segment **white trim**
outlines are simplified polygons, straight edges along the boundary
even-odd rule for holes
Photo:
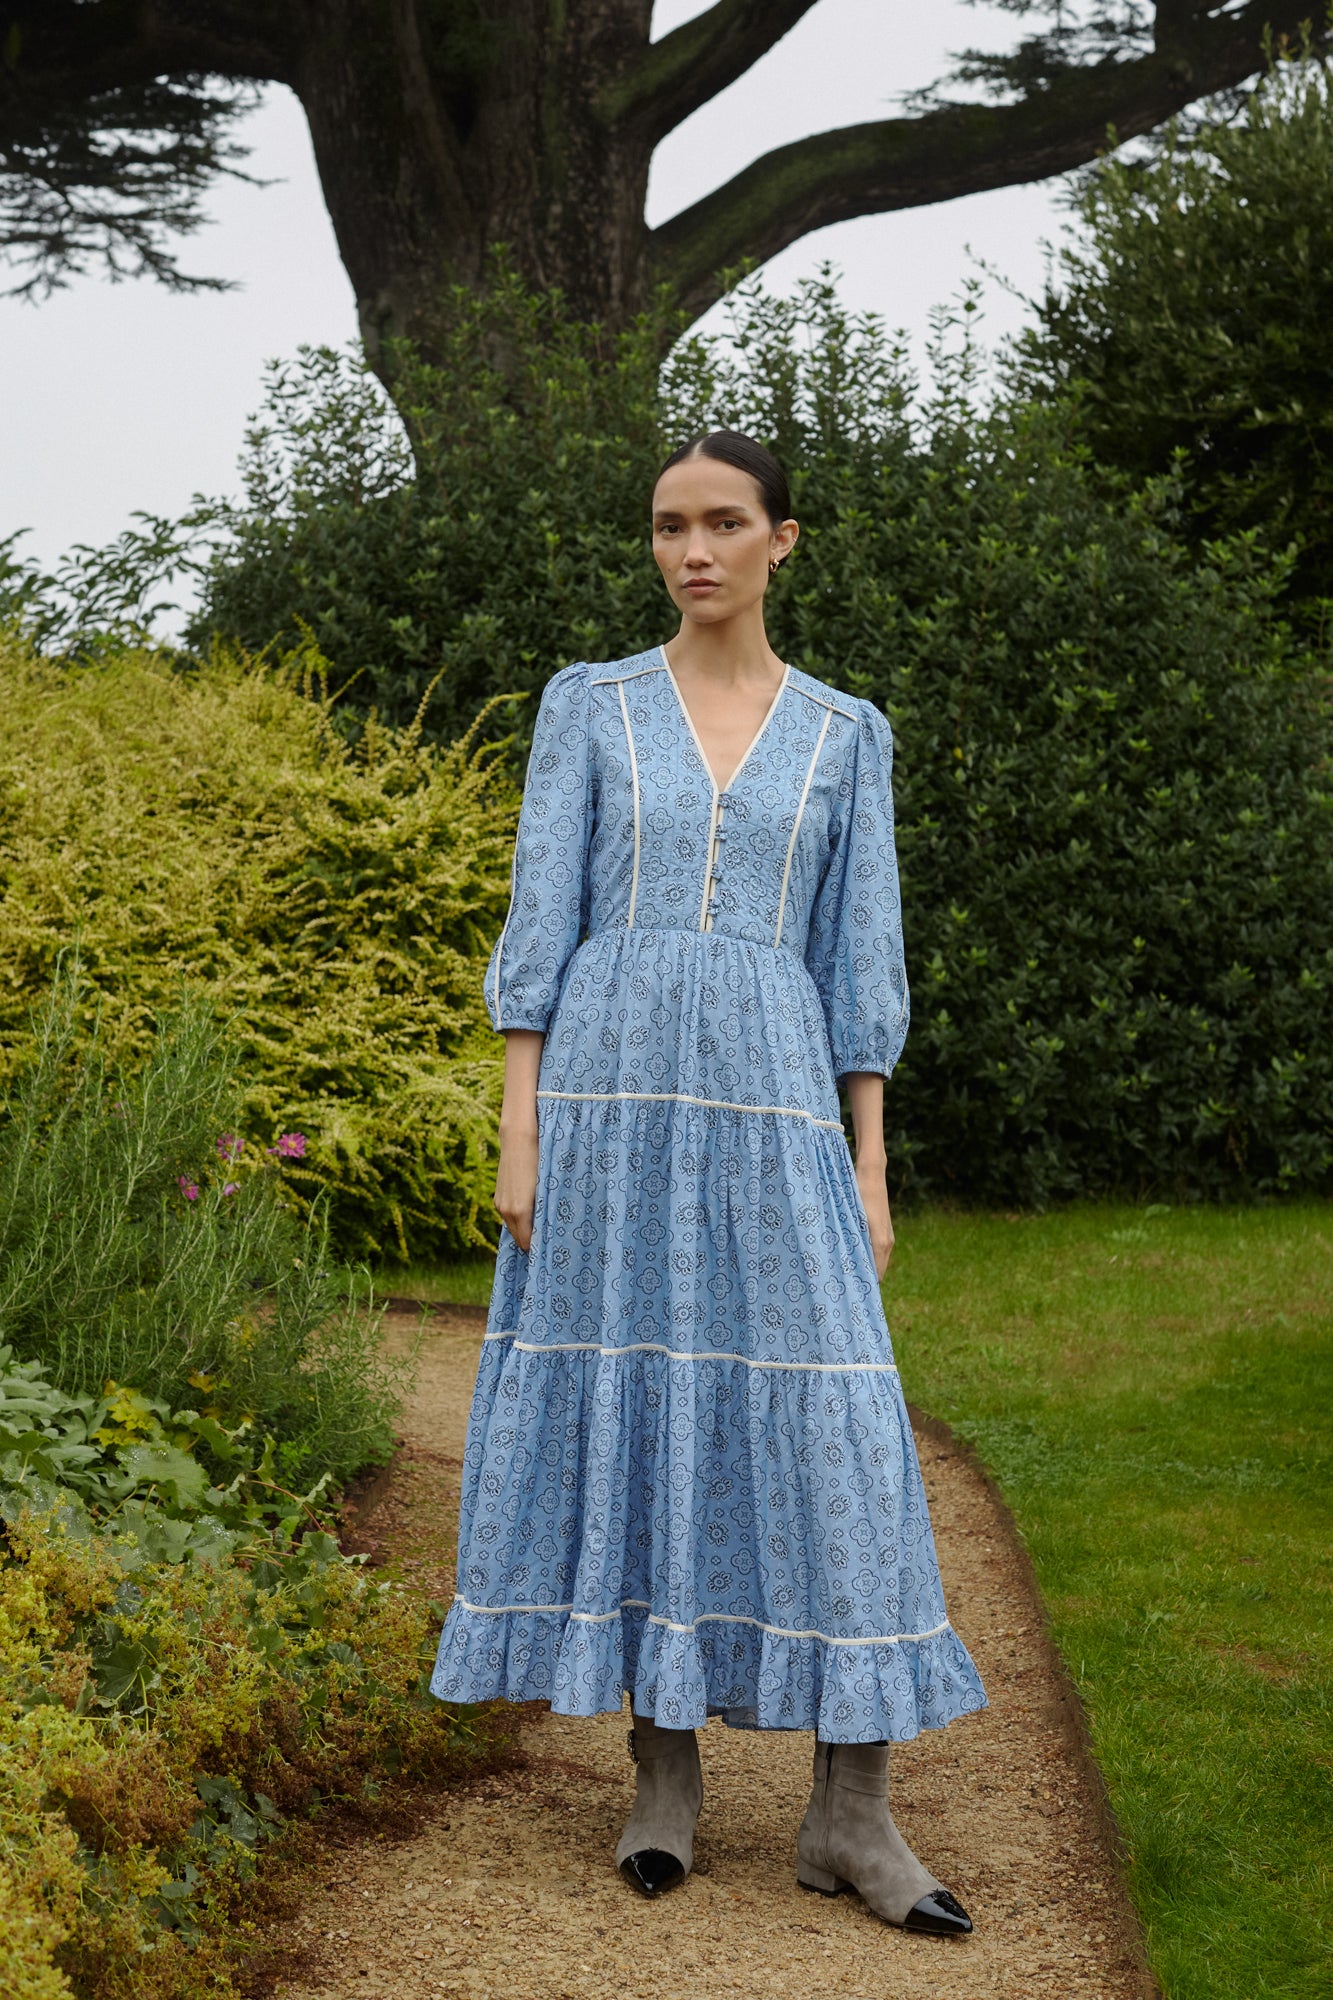
[[[623,674],[611,675],[592,680],[588,683],[593,686],[618,685],[631,678],[641,677],[650,673],[661,672],[661,662],[655,659],[652,664],[631,669]]]
[[[708,1622],[724,1622],[748,1625],[770,1636],[794,1639],[812,1639],[828,1645],[844,1647],[891,1645],[921,1642],[937,1637],[952,1629],[948,1618],[932,1629],[921,1632],[853,1638],[825,1634],[816,1628],[803,1629],[781,1628],[754,1617],[731,1614],[701,1614],[691,1623],[682,1623],[651,1612],[646,1622],[683,1634],[693,1633],[701,1625]],[[475,1604],[456,1593],[455,1602],[468,1612],[496,1616],[527,1613],[566,1615],[571,1622],[606,1623],[627,1609],[647,1609],[644,1600],[624,1600],[611,1612],[596,1614],[577,1611],[572,1603],[551,1605],[519,1604],[492,1607]]]
[[[821,1119],[811,1112],[798,1108],[747,1104],[707,1099],[683,1093],[614,1092],[608,1093],[584,1093],[538,1090],[538,1098],[548,1100],[603,1103],[627,1101],[660,1102],[678,1102],[705,1108],[715,1108],[761,1115],[774,1115],[805,1119],[817,1127],[845,1134],[842,1122]]]
[[[841,716],[845,719],[853,722],[858,721],[855,713],[824,696],[814,693],[811,689],[798,685],[795,690],[813,703]]]
[[[697,929],[705,933],[712,929],[712,916],[710,910],[711,892],[716,865],[718,841],[718,828],[721,816],[720,794],[714,782],[705,855],[705,865]]]
[[[766,731],[785,693],[791,674],[790,664],[784,664],[783,676],[757,732],[727,782],[724,791],[730,791],[740,777]]]
[[[833,712],[831,706],[825,705],[825,715],[802,790],[787,852],[780,891],[778,920],[773,941],[773,949],[779,949],[785,919],[785,908],[795,847],[815,772],[821,755]]]
[[[495,1032],[502,1032],[501,1004],[500,999],[502,955],[509,925],[512,918],[516,891],[517,848],[518,837],[516,832],[514,853],[511,862],[511,895],[508,909],[495,952],[494,977]]]
[[[712,786],[715,798],[720,791],[729,791],[737,781],[764,734],[778,707],[789,682],[792,670],[789,664],[784,664],[783,676],[766,712],[748,746],[724,786],[719,786],[663,646],[658,651],[697,750],[705,772]]]
[[[518,1338],[517,1333],[499,1331],[483,1335],[483,1341],[510,1339],[515,1350],[528,1353],[589,1352],[608,1358],[631,1353],[648,1352],[662,1354],[673,1360],[690,1362],[719,1361],[739,1364],[754,1370],[797,1371],[847,1374],[856,1373],[898,1374],[897,1365],[890,1363],[826,1363],[791,1360],[756,1360],[737,1354],[711,1350],[674,1350],[662,1343],[638,1342],[607,1346],[594,1341],[557,1343],[529,1342]]]
[[[696,728],[666,655],[664,647],[659,646],[658,651],[662,667],[666,674],[694,745],[706,778],[711,787],[715,810],[719,788]]]
[[[633,928],[637,900],[640,866],[641,841],[640,818],[640,791],[636,752],[622,679],[617,685],[619,701],[626,738],[631,770],[634,822],[633,841],[633,868],[627,916],[627,928]]]

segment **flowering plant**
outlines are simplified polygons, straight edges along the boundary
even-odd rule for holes
[[[250,1171],[262,1171],[264,1159],[275,1158],[279,1161],[306,1159],[308,1139],[300,1132],[281,1133],[275,1144],[264,1148],[263,1156],[254,1153],[244,1166]],[[240,1170],[246,1150],[246,1141],[235,1132],[223,1132],[216,1138],[215,1149],[218,1159],[226,1166]],[[183,1172],[177,1178],[177,1185],[187,1203],[196,1203],[201,1199],[202,1179]],[[240,1192],[241,1180],[228,1178],[221,1185],[220,1192],[223,1198],[229,1198]]]

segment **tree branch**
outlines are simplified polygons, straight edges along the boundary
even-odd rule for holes
[[[223,281],[182,272],[168,241],[200,227],[204,193],[217,176],[238,174],[246,150],[229,135],[253,104],[257,82],[288,79],[295,67],[290,25],[262,0],[103,0],[95,7],[68,0],[10,0],[0,61],[0,252],[20,267],[17,294],[38,297],[95,266],[112,278],[149,274],[175,289],[220,288]]]
[[[38,104],[56,88],[66,93],[75,88],[90,96],[168,77],[215,75],[234,80],[293,82],[301,31],[297,8],[273,6],[272,0],[103,0],[94,8],[75,0],[12,0],[4,10],[6,45],[0,65],[0,101],[5,117],[26,101]]]
[[[1113,132],[1115,144],[1150,131],[1198,99],[1240,84],[1265,63],[1265,33],[1296,35],[1310,16],[1310,0],[1253,0],[1245,9],[1209,20],[1199,15],[1186,51],[1173,35],[1168,51],[1070,68],[1016,102],[998,105],[944,104],[923,113],[818,134],[764,155],[725,185],[651,232],[649,243],[654,279],[668,284],[683,308],[697,316],[723,295],[725,274],[746,261],[764,262],[811,231],[854,217],[921,205],[1067,172],[1095,158]]]
[[[644,48],[636,63],[598,93],[598,111],[610,126],[636,125],[650,147],[747,71],[809,11],[817,0],[717,0],[709,10]]]

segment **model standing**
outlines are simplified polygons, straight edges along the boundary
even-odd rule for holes
[[[752,439],[720,431],[669,459],[653,493],[653,549],[682,625],[668,645],[617,663],[571,666],[547,686],[535,732],[516,850],[511,908],[487,975],[488,1006],[507,1047],[497,1201],[504,1232],[467,1442],[458,1577],[432,1687],[447,1700],[545,1699],[566,1715],[618,1711],[631,1693],[638,1797],[615,1859],[633,1884],[652,1895],[688,1874],[702,1789],[695,1731],[712,1714],[739,1726],[816,1731],[815,1787],[798,1840],[797,1879],[829,1894],[852,1886],[889,1922],[943,1934],[970,1931],[968,1916],[898,1836],[887,1806],[888,1747],[985,1705],[975,1666],[946,1618],[928,1512],[878,1287],[894,1241],[884,1171],[882,1089],[904,1043],[908,1014],[894,845],[889,727],[877,710],[781,663],[764,633],[763,592],[798,537],[782,468]],[[855,1130],[855,1165],[842,1129],[840,1082]]]

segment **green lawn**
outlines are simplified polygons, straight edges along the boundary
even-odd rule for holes
[[[1168,2000],[1324,1999],[1333,1989],[1330,1854],[1333,1850],[1333,1481],[1333,1205],[1256,1210],[1079,1207],[1043,1217],[973,1217],[930,1211],[903,1216],[886,1300],[908,1396],[970,1438],[998,1478],[1030,1546],[1057,1639],[1090,1711],[1096,1749],[1132,1859],[1132,1886]],[[469,1302],[486,1297],[485,1264],[393,1276],[390,1290]]]
[[[494,1273],[494,1259],[486,1254],[447,1263],[386,1266],[373,1274],[376,1296],[402,1296],[425,1302],[476,1305],[488,1305]]]
[[[1333,1847],[1333,1742],[1330,1677],[1333,1384],[1333,1206],[1256,1210],[1087,1208],[1012,1220],[930,1213],[906,1217],[885,1295],[908,1396],[971,1439],[998,1479],[1029,1543],[1057,1640],[1091,1714],[1095,1746],[1132,1859],[1132,1883],[1157,1973],[1170,2000],[1240,2000],[1333,1993],[1330,1857]]]

